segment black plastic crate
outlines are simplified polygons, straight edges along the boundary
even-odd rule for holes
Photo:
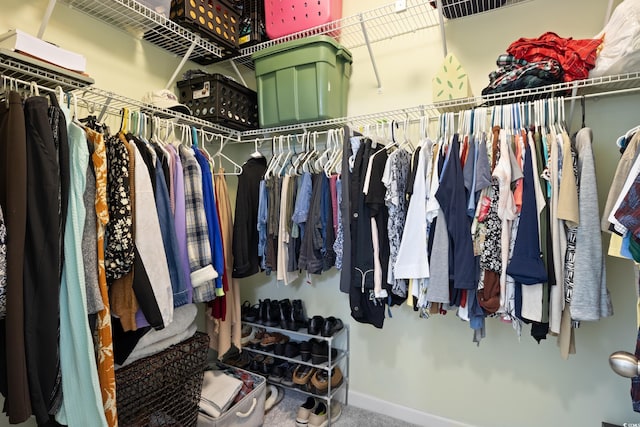
[[[234,2],[223,2],[216,0],[171,0],[170,15],[171,20],[186,28],[188,28],[221,47],[223,51],[221,56],[225,57],[237,55],[239,47],[239,32],[240,14],[237,8],[229,6],[229,3],[233,4]],[[204,61],[197,61],[201,63],[208,63]],[[212,63],[215,59],[211,58]]]
[[[243,48],[257,44],[268,40],[266,33],[265,23],[264,2],[263,0],[240,0],[241,8],[241,20],[239,30],[240,31],[239,44],[240,48]]]
[[[256,92],[220,74],[210,74],[212,75],[199,76],[177,82],[180,103],[187,105],[192,110],[192,116],[238,130],[258,129],[258,117],[257,96]]]

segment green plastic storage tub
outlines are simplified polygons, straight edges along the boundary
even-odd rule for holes
[[[289,124],[342,117],[347,116],[347,102],[352,60],[351,53],[329,36],[320,35],[291,41],[270,47],[253,54],[257,83],[259,122],[261,127],[270,127]]]

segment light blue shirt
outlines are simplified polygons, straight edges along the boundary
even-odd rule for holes
[[[89,157],[86,135],[83,129],[72,122],[68,109],[63,108],[68,128],[70,178],[69,201],[64,237],[65,253],[60,292],[60,343],[59,348],[62,379],[62,404],[55,418],[59,423],[72,426],[107,426],[102,401],[92,337],[89,329],[86,296],[84,265],[81,246],[86,213],[83,198],[86,182],[86,173]]]

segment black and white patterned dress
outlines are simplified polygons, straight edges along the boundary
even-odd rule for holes
[[[389,216],[387,225],[390,251],[389,264],[390,262],[389,277],[393,293],[403,298],[407,297],[407,282],[403,279],[395,279],[394,272],[394,267],[398,253],[406,220],[408,205],[405,194],[411,159],[411,154],[404,149],[400,149],[391,154],[387,163],[388,170],[385,170],[383,180],[387,189],[385,195],[385,203],[388,209]]]
[[[134,261],[134,244],[132,232],[132,224],[133,224],[129,178],[129,152],[118,136],[112,136],[106,139],[108,167],[107,195],[109,211],[109,221],[106,227],[106,236],[107,242],[105,250],[105,265],[107,280],[112,281],[118,279],[130,271]]]

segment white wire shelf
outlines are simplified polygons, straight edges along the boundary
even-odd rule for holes
[[[238,139],[240,132],[223,126],[175,111],[156,107],[149,104],[94,87],[90,87],[83,90],[77,91],[79,102],[84,106],[95,111],[103,109],[112,114],[120,114],[120,111],[125,107],[131,110],[137,110],[166,119],[174,119],[177,123],[193,126],[224,135],[233,135]]]
[[[135,37],[142,38],[162,48],[179,56],[184,56],[194,42],[195,48],[189,59],[197,60],[201,59],[205,61],[221,57],[221,48],[205,39],[175,23],[162,15],[134,0],[60,0],[69,6],[131,34]]]
[[[95,82],[91,77],[53,65],[48,63],[10,50],[0,49],[0,75],[36,83],[41,86],[51,88],[59,86],[66,90],[72,90],[88,86]]]
[[[233,58],[237,62],[250,68],[254,68],[251,58],[252,54],[266,48],[285,42],[314,35],[324,34],[338,38],[341,44],[350,49],[365,45],[367,36],[370,43],[376,42],[438,25],[439,21],[437,12],[426,0],[407,0],[407,8],[399,12],[395,12],[395,3],[384,6],[298,32],[276,39],[263,42],[240,50],[240,55]]]
[[[627,92],[634,90],[640,90],[640,72],[633,72],[624,74],[592,78],[566,83],[562,83],[535,88],[477,97],[455,99],[432,104],[428,104],[382,112],[303,123],[245,131],[241,133],[241,141],[246,142],[251,142],[256,138],[288,133],[310,131],[321,131],[345,125],[373,125],[383,122],[410,120],[414,121],[423,116],[435,117],[444,112],[456,112],[482,106],[523,102],[553,96],[564,96],[565,98],[597,95],[604,96]]]
[[[251,59],[252,54],[266,48],[285,42],[314,35],[324,34],[337,38],[342,45],[349,49],[353,49],[367,44],[389,39],[439,25],[440,20],[435,4],[427,0],[406,0],[406,9],[396,12],[396,2],[387,5],[282,37],[241,49],[240,54],[232,59],[249,68],[255,68]],[[469,15],[487,12],[498,7],[508,7],[531,0],[443,0],[444,10],[450,10],[452,14]]]

